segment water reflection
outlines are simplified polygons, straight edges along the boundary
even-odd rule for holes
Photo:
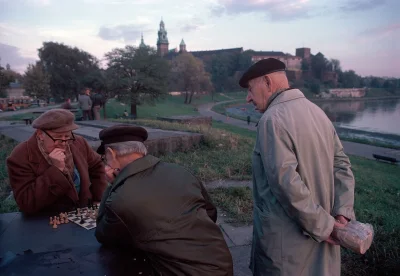
[[[315,104],[321,107],[333,123],[334,122],[343,127],[347,127],[361,130],[370,131],[381,133],[388,133],[400,135],[400,125],[398,121],[400,118],[400,100],[395,100],[390,100],[359,101],[329,102],[320,102]]]
[[[316,104],[326,113],[330,120],[340,127],[372,132],[400,135],[400,99],[391,99],[387,100],[370,100],[364,101],[360,100],[338,101],[333,101],[317,102]],[[253,119],[258,120],[262,115],[255,111],[252,104],[242,104],[227,109],[228,113],[244,117],[250,115]]]

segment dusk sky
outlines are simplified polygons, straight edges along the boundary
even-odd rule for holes
[[[400,0],[247,0],[199,0],[195,1],[175,0],[44,0],[0,0],[0,54],[2,67],[9,63],[14,70],[24,72],[27,65],[38,59],[37,49],[46,41],[54,41],[77,47],[89,52],[102,59],[105,53],[116,47],[122,47],[127,44],[139,45],[142,31],[146,45],[156,46],[158,27],[162,16],[168,33],[170,49],[178,47],[182,37],[187,45],[187,50],[207,50],[240,47],[247,49],[270,51],[281,51],[295,55],[295,48],[310,47],[312,55],[321,52],[327,57],[339,59],[344,70],[352,69],[362,76],[368,75],[400,77]]]

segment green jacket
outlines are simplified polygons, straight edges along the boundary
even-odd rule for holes
[[[99,210],[95,235],[99,242],[106,245],[119,246],[126,246],[144,251],[150,261],[157,272],[162,275],[233,275],[232,257],[220,229],[216,223],[216,209],[211,203],[207,192],[201,183],[185,169],[177,165],[162,162],[154,156],[148,155],[131,163],[120,172],[112,185],[105,192]]]

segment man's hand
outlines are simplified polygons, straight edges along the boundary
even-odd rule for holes
[[[335,234],[335,230],[339,228],[344,228],[347,223],[348,223],[347,219],[346,219],[342,216],[336,216],[335,219],[336,219],[334,223],[334,228],[331,234],[325,242],[326,242],[333,245],[340,245],[336,239],[335,240],[336,235]]]
[[[340,215],[337,215],[335,218],[336,220],[342,224],[346,225],[348,222],[348,218],[347,220],[344,216]]]
[[[59,148],[55,148],[49,155],[50,158],[54,166],[58,168],[59,170],[63,172],[65,168],[65,155],[64,150],[63,150]]]

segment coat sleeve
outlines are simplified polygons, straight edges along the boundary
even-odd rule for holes
[[[287,214],[300,225],[302,229],[310,235],[314,239],[319,242],[326,240],[333,231],[334,222],[334,218],[319,205],[314,202],[308,188],[302,180],[297,171],[298,163],[291,138],[288,132],[278,123],[277,119],[269,119],[262,123],[260,122],[259,130],[261,155],[269,184],[272,192]]]
[[[355,181],[354,176],[351,169],[351,165],[350,161],[348,157],[344,152],[342,144],[336,132],[334,134],[334,148],[335,152],[334,159],[334,174],[335,196],[334,206],[332,216],[341,215],[351,220],[355,220],[354,205],[354,197]]]
[[[106,246],[115,247],[124,247],[129,246],[131,241],[130,234],[126,225],[121,219],[114,211],[111,207],[111,204],[114,199],[110,192],[112,186],[109,186],[104,193],[99,209],[99,213],[96,221],[97,223],[95,232],[95,236],[98,242]]]
[[[200,182],[201,188],[201,192],[206,202],[206,208],[208,216],[214,221],[214,224],[217,220],[217,210],[213,203],[212,202],[210,197],[202,182]]]
[[[104,165],[99,154],[96,153],[90,146],[84,138],[82,138],[82,142],[87,152],[87,156],[88,170],[91,183],[91,187],[90,187],[92,195],[92,199],[95,201],[99,201],[102,199],[103,193],[107,186],[107,183],[105,175],[105,170]]]
[[[57,201],[58,198],[66,194],[72,186],[70,184],[67,178],[59,169],[54,166],[50,166],[43,174],[37,175],[28,160],[28,156],[26,156],[27,149],[21,143],[11,154],[7,161],[7,166],[9,179],[14,195],[17,204],[21,211],[27,214],[33,214],[50,205]]]

